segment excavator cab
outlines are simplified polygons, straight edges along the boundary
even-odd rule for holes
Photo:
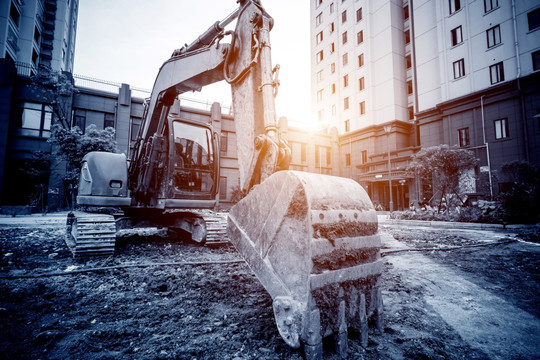
[[[170,182],[169,197],[175,199],[193,198],[210,199],[214,199],[217,193],[218,161],[216,157],[214,137],[211,128],[206,126],[177,118],[174,118],[170,120],[170,126],[172,130],[170,133],[169,159],[170,163]]]

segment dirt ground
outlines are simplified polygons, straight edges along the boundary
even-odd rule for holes
[[[113,258],[83,261],[74,261],[63,240],[63,216],[57,215],[45,217],[0,218],[0,359],[302,359],[301,352],[288,347],[280,337],[275,325],[270,297],[232,246],[202,247],[168,239],[127,237],[118,240],[116,254]],[[384,334],[370,333],[368,348],[362,348],[356,335],[350,334],[348,359],[540,359],[540,244],[521,241],[512,231],[439,230],[415,227],[379,226],[383,233],[385,268],[382,280],[385,321]],[[324,355],[327,360],[337,357],[328,346]]]

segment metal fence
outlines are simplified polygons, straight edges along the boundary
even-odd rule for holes
[[[76,87],[81,87],[96,90],[114,93],[118,93],[122,85],[122,84],[110,81],[90,77],[82,75],[74,74],[73,76]],[[180,97],[181,103],[184,106],[192,107],[198,109],[209,111],[211,110],[212,102],[196,99],[184,97]],[[17,62],[15,64],[19,76],[31,77],[37,73],[37,68],[32,64]],[[130,86],[133,97],[143,98],[147,98],[151,95],[151,90],[137,87]],[[232,115],[232,107],[222,105],[222,111]]]

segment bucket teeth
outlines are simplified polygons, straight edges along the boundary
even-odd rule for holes
[[[378,232],[377,215],[367,194],[359,184],[349,179],[292,171],[282,171],[274,174],[257,186],[241,201],[230,210],[228,222],[229,239],[243,256],[272,298],[276,323],[281,336],[290,347],[297,348],[302,346],[307,359],[320,359],[322,355],[322,338],[332,335],[336,352],[342,357],[346,357],[348,345],[348,328],[355,328],[361,335],[361,345],[368,346],[368,319],[372,319],[378,329],[382,330],[382,301],[379,280],[383,267],[380,255],[381,242]]]

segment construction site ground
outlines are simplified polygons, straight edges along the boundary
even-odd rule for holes
[[[271,299],[232,245],[201,247],[179,240],[165,239],[150,235],[141,236],[127,235],[119,239],[114,257],[75,261],[64,243],[65,214],[0,217],[0,359],[302,359],[301,351],[289,348],[281,338],[275,326]],[[384,334],[371,332],[367,348],[362,348],[357,334],[350,333],[348,359],[540,359],[540,245],[526,236],[517,236],[521,229],[463,229],[427,227],[416,224],[382,222],[379,227],[383,235],[384,272],[382,282],[385,315]],[[325,360],[337,358],[328,342],[324,355]]]

